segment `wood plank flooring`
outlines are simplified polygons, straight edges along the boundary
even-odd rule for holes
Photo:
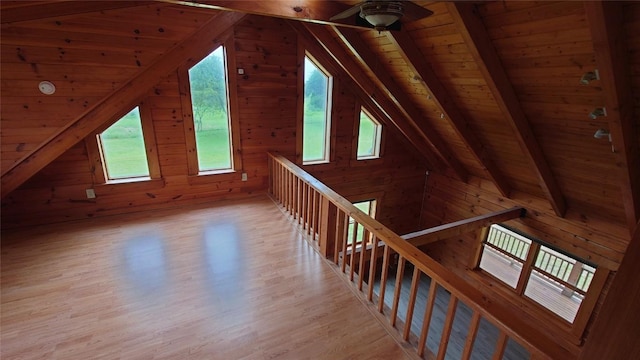
[[[261,195],[250,199],[219,202],[204,206],[132,214],[4,232],[1,246],[1,359],[302,359],[398,359],[410,358],[355,296],[337,272],[308,245],[290,221],[268,197]]]

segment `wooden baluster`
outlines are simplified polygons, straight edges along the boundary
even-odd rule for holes
[[[346,237],[344,229],[345,222],[344,221],[345,216],[343,211],[337,208],[336,215],[336,231],[335,229],[336,239],[334,245],[334,262],[336,265],[339,264],[340,254],[346,240]]]
[[[416,299],[421,271],[416,267],[414,266],[408,306],[406,315],[405,328],[404,326],[403,339],[408,340],[410,335],[411,329],[412,319],[415,306]]]
[[[298,180],[297,176],[293,173],[292,172],[291,187],[291,215],[294,220],[296,219],[296,210],[295,212],[296,204],[296,197],[295,193],[297,180]]]
[[[327,242],[324,242],[329,234],[323,234],[323,222],[327,215],[324,211],[325,211],[324,203],[327,202],[327,206],[326,211],[330,207],[335,207],[331,201],[331,200],[325,198],[322,194],[318,193],[318,247],[320,248],[320,252],[324,255],[326,255],[327,248],[326,247]],[[329,218],[326,219],[329,220]]]
[[[279,201],[279,197],[278,193],[280,184],[279,183],[279,167],[272,157],[270,161],[273,167],[274,182],[273,195],[275,199]]]
[[[279,168],[280,187],[278,199],[281,205],[284,207],[285,201],[284,202],[285,186],[285,182],[284,167],[280,165]]]
[[[500,332],[494,353],[492,359],[493,360],[501,360],[503,357],[506,346],[506,345],[508,338],[505,332],[501,330],[500,331]]]
[[[283,205],[286,211],[288,212],[288,185],[289,175],[287,170],[283,168],[283,178],[284,182],[283,191],[284,189],[283,198]]]
[[[301,181],[301,201],[300,214],[300,218],[303,231],[306,227],[306,201],[307,203],[306,195],[306,191],[307,185],[305,181]]]
[[[287,193],[288,201],[288,211],[290,215],[292,214],[293,206],[293,183],[294,175],[289,170],[288,173],[288,195]]]
[[[394,293],[393,304],[390,319],[391,326],[395,327],[396,322],[397,318],[397,314],[401,292],[403,276],[404,274],[405,261],[405,257],[399,256],[398,266],[396,275],[396,279]]]
[[[422,357],[424,353],[427,338],[430,326],[430,322],[432,315],[435,302],[436,295],[437,289],[437,284],[435,280],[431,279],[428,297],[424,316],[422,326],[420,338],[418,342],[418,350],[417,348],[418,355]]]
[[[378,243],[379,241],[376,235],[373,236],[371,255],[370,260],[369,278],[368,283],[368,290],[367,299],[372,302],[373,297],[373,293],[375,277],[377,261],[378,247]]]
[[[466,360],[470,359],[473,348],[473,346],[478,330],[481,317],[479,311],[474,311],[469,327],[465,343],[465,346],[462,355],[461,360]]]
[[[305,216],[307,225],[307,236],[310,236],[311,232],[312,222],[311,223],[312,210],[311,208],[313,203],[312,198],[314,191],[314,190],[310,184],[309,185],[307,189],[307,195],[306,212]]]
[[[272,170],[272,161],[270,156],[268,156],[268,162],[267,160],[268,166],[268,193],[272,195],[273,195],[273,182],[274,178]]]
[[[310,231],[311,239],[315,239],[315,233],[317,229],[315,221],[316,215],[316,204],[318,193],[314,190],[312,194],[311,209],[310,224],[312,230]]]
[[[299,225],[303,224],[303,220],[302,216],[303,212],[303,196],[304,192],[303,189],[304,185],[304,181],[301,179],[299,179],[297,195],[298,199],[298,204],[297,208],[298,214],[298,223]]]
[[[300,180],[296,175],[294,183],[294,208],[293,210],[294,220],[297,219],[299,225],[299,202],[300,204],[299,193],[300,195],[299,188]]]
[[[451,294],[449,302],[444,326],[441,337],[438,354],[437,356],[437,360],[443,360],[445,357],[449,340],[450,334],[452,329],[457,307],[458,302],[458,298]]]
[[[311,185],[307,183],[305,183],[304,192],[304,199],[303,204],[304,202],[303,213],[303,225],[304,225],[303,229],[307,232],[310,226],[308,219],[309,219],[309,201],[310,201],[309,197]]]
[[[359,264],[358,277],[359,275],[358,287],[359,291],[363,291],[362,290],[364,275],[364,268],[366,248],[366,243],[363,237],[363,241],[361,243],[360,255]],[[366,235],[367,232],[365,228],[363,226],[363,231]]]
[[[343,211],[343,225],[344,223],[342,230],[343,234],[342,238],[344,239],[342,243],[342,254],[343,260],[341,266],[341,270],[344,274],[346,272],[347,254],[347,242],[349,223],[348,221],[349,217],[347,213]]]
[[[284,167],[283,168],[283,193],[282,195],[283,201],[282,201],[284,209],[288,212],[288,173]]]
[[[384,301],[385,295],[386,285],[388,274],[388,269],[390,257],[390,250],[389,246],[385,244],[383,254],[383,263],[381,273],[381,279],[379,293],[378,311],[383,314],[384,306]]]
[[[294,193],[296,177],[294,173],[290,171],[290,187],[289,191],[290,201],[289,200],[290,205],[289,212],[293,217],[294,211],[295,200]]]
[[[316,236],[320,235],[319,234],[319,228],[320,210],[321,200],[322,194],[318,192],[317,195],[317,200],[315,203],[316,210],[314,220]],[[317,236],[313,238],[317,239]]]
[[[323,197],[321,212],[321,221],[319,243],[319,249],[322,255],[326,258],[332,258],[334,254],[337,235],[336,228],[336,215],[338,208],[332,203],[330,199]]]
[[[350,266],[350,281],[353,281],[354,276],[355,264],[356,245],[357,237],[357,229],[358,223],[357,223],[354,218],[353,226],[353,230],[351,242]]]

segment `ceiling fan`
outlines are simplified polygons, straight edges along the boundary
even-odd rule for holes
[[[373,0],[366,0],[330,18],[331,21],[348,25],[354,25],[373,28],[379,32],[387,30],[399,30],[401,26],[400,18],[405,23],[421,19],[430,16],[433,12],[411,1]]]

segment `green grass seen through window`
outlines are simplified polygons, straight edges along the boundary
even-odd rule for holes
[[[378,156],[379,152],[380,138],[379,140],[380,133],[378,126],[364,111],[361,111],[360,116],[357,150],[357,158],[366,157],[371,157]]]
[[[149,171],[139,111],[137,107],[130,112],[99,135],[107,176],[109,180],[149,176]]]

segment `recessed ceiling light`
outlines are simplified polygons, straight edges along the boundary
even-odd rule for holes
[[[56,89],[55,85],[49,81],[43,81],[39,83],[38,87],[41,92],[46,95],[50,95],[55,93]]]

